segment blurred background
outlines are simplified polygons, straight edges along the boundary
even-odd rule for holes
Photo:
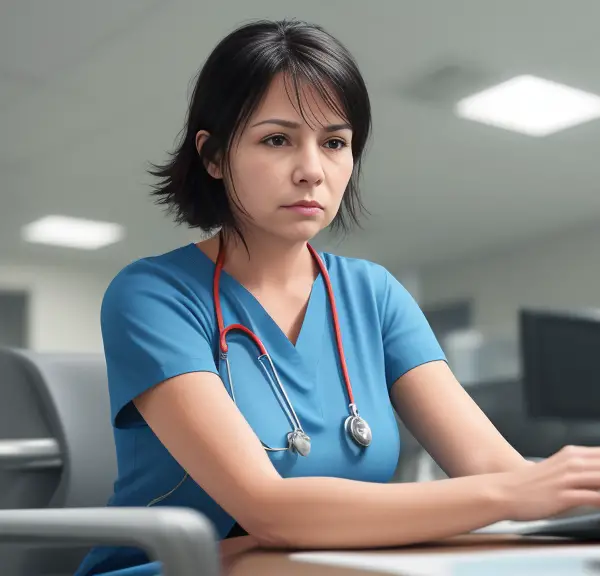
[[[163,161],[182,128],[193,78],[216,43],[239,24],[253,18],[295,17],[317,22],[341,39],[356,57],[369,86],[374,114],[374,136],[366,159],[363,184],[365,203],[372,214],[363,227],[344,238],[324,234],[314,243],[321,249],[380,262],[399,278],[420,303],[462,383],[474,390],[483,382],[517,382],[523,375],[523,311],[535,309],[554,314],[592,318],[600,304],[600,120],[597,33],[600,4],[595,0],[563,2],[538,0],[497,2],[474,0],[395,2],[253,0],[219,2],[136,0],[1,0],[0,15],[0,345],[54,353],[102,353],[98,308],[110,279],[130,261],[201,239],[197,231],[178,228],[149,198],[148,163]],[[574,352],[598,353],[589,343]],[[493,404],[506,394],[495,389]],[[586,386],[598,377],[585,373]]]
[[[149,197],[148,163],[163,161],[182,127],[192,79],[217,41],[240,23],[252,18],[296,17],[318,22],[340,38],[355,55],[368,83],[373,105],[374,133],[364,170],[363,193],[371,214],[363,229],[343,238],[319,238],[319,248],[378,261],[395,274],[417,298],[441,337],[455,329],[480,331],[483,336],[516,340],[518,308],[531,305],[555,308],[600,306],[600,163],[598,159],[600,121],[590,121],[540,138],[458,117],[455,106],[463,98],[525,73],[600,95],[596,40],[600,6],[595,0],[568,2],[527,1],[483,2],[475,0],[364,3],[346,0],[221,2],[130,0],[1,0],[0,11],[0,344],[21,346],[42,351],[102,351],[98,320],[100,300],[109,281],[127,262],[199,239],[197,232],[175,227]],[[51,215],[118,224],[124,231],[123,239],[95,250],[26,242],[23,227]]]
[[[388,268],[417,299],[442,345],[457,377],[504,435],[526,458],[545,458],[566,444],[600,445],[600,158],[600,73],[598,43],[600,4],[597,0],[464,0],[442,1],[268,0],[203,2],[196,0],[0,0],[0,509],[103,506],[112,491],[115,466],[99,320],[101,299],[110,280],[131,261],[200,240],[198,232],[177,227],[150,199],[149,163],[164,161],[183,126],[193,79],[217,41],[248,19],[294,17],[319,23],[345,43],[356,58],[370,89],[374,120],[373,140],[367,154],[363,183],[364,200],[371,214],[362,228],[342,238],[323,234],[314,241],[319,249],[378,262]],[[71,573],[82,555],[46,554],[0,546],[0,573],[5,574]],[[395,481],[413,481],[444,476],[400,422],[403,445]]]

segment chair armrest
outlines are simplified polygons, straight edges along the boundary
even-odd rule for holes
[[[216,538],[212,525],[204,516],[190,509],[168,507],[146,508],[134,508],[108,507],[104,508],[30,509],[16,510],[0,510],[0,541],[18,541],[65,542],[90,546],[99,545],[130,546],[144,549],[153,560],[162,562],[162,576],[218,576],[220,563]]]
[[[48,469],[55,468],[60,469],[62,466],[62,461],[59,444],[54,438],[38,438],[36,439],[22,439],[0,440],[0,469],[18,469],[22,470],[33,469]]]

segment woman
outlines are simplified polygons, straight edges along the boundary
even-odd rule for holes
[[[346,229],[358,219],[362,207],[358,187],[361,158],[370,131],[370,105],[364,82],[351,56],[337,40],[315,25],[287,22],[256,22],[234,31],[215,48],[198,77],[181,143],[169,162],[152,172],[161,179],[154,193],[183,223],[215,234],[207,240],[132,263],[119,273],[106,292],[101,316],[119,469],[111,506],[187,506],[203,512],[213,523],[220,538],[246,531],[265,546],[303,548],[346,548],[403,545],[462,533],[500,520],[541,518],[582,504],[599,504],[600,460],[595,449],[568,449],[540,464],[529,464],[502,438],[454,378],[418,305],[389,272],[374,263],[312,252],[307,242],[327,226]],[[452,479],[418,484],[388,484],[398,461],[400,443],[393,408]],[[92,551],[77,574],[154,574],[158,570],[139,549],[99,548]]]

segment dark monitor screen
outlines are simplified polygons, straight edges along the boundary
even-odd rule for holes
[[[528,414],[533,417],[541,417],[583,420],[600,420],[600,314],[595,318],[591,315],[544,312],[525,310],[520,315],[521,356],[524,398]]]

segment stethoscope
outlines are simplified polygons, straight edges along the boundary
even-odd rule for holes
[[[287,434],[288,446],[284,448],[272,448],[261,440],[261,443],[266,450],[274,452],[294,450],[304,457],[309,455],[311,447],[311,439],[305,432],[284,388],[271,358],[261,340],[249,329],[241,324],[231,324],[225,328],[220,300],[220,278],[225,260],[225,249],[222,237],[214,273],[213,284],[213,295],[219,334],[220,358],[225,362],[228,383],[232,398],[235,404],[235,396],[228,356],[228,346],[226,339],[228,333],[235,330],[243,332],[252,339],[260,352],[258,359],[259,363],[270,382],[274,381],[285,402],[284,410],[294,429]],[[361,447],[368,447],[372,440],[372,432],[366,421],[360,417],[354,398],[346,363],[333,291],[328,273],[323,262],[312,246],[308,245],[309,252],[317,264],[325,282],[332,313],[338,353],[349,400],[349,414],[344,423],[344,428],[347,434]]]

